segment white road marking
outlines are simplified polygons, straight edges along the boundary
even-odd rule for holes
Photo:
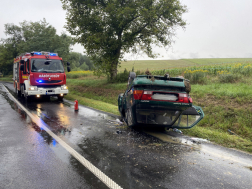
[[[110,188],[113,189],[122,189],[122,187],[121,187],[97,168],[82,156],[76,151],[72,148],[60,138],[56,135],[49,129],[48,129],[46,125],[37,115],[33,114],[32,114],[11,94],[3,84],[2,84],[5,89],[7,92],[13,99],[18,105],[19,107],[23,109],[26,113],[38,126],[42,128],[51,136],[61,145],[72,155],[84,166],[89,170],[106,185]]]

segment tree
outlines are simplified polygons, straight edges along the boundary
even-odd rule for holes
[[[68,61],[71,62],[71,69],[74,70],[92,70],[93,66],[92,61],[90,61],[90,59],[85,55],[80,54],[82,53],[74,52],[70,52],[69,54]]]
[[[0,44],[0,51],[1,49],[0,58],[0,71],[4,71],[6,73],[10,73],[12,70],[13,59],[20,54],[26,52],[36,51],[40,51],[57,52],[63,59],[67,59],[70,51],[70,46],[74,44],[72,38],[63,33],[60,35],[56,35],[56,29],[52,26],[47,23],[45,19],[41,21],[37,22],[29,22],[25,21],[21,22],[19,26],[9,23],[5,24],[5,34],[9,37],[5,39],[1,39]]]
[[[80,53],[74,52],[70,52],[69,54],[68,61],[71,62],[71,69],[74,69],[79,67],[80,65],[79,61],[80,57]]]
[[[83,70],[93,70],[93,66],[94,67],[92,62],[89,58],[89,57],[85,55],[81,55],[80,60],[80,65],[84,64],[84,63],[88,66],[86,67],[87,66],[83,67],[85,66],[82,67],[86,69]]]
[[[125,53],[130,52],[137,53],[139,49],[145,53],[150,57],[154,57],[154,54],[152,50],[152,44],[160,46],[167,46],[171,44],[171,39],[177,26],[184,27],[186,23],[182,18],[182,14],[186,11],[186,7],[180,4],[179,0],[84,0],[61,0],[63,4],[63,9],[67,11],[67,21],[66,28],[71,34],[76,36],[75,41],[83,45],[87,53],[94,62],[96,74],[106,73],[111,80],[116,76],[119,63]]]
[[[13,45],[7,44],[0,44],[0,71],[3,75],[7,75],[12,72],[12,70],[13,58],[16,57],[16,53],[15,49],[11,46]]]

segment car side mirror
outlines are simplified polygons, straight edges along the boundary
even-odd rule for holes
[[[71,70],[71,69],[68,65],[67,67],[67,71],[70,72]]]

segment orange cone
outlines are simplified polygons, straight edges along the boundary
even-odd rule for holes
[[[75,100],[74,108],[76,112],[77,111],[79,110],[78,107],[78,100]]]

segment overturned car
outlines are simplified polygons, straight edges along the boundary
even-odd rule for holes
[[[162,76],[142,75],[136,76],[135,72],[130,72],[130,74],[127,88],[125,92],[120,94],[118,98],[118,108],[123,120],[127,123],[128,126],[134,126],[138,125],[149,126],[154,126],[170,128],[187,129],[191,128],[197,124],[205,116],[201,108],[192,104],[192,99],[189,94],[190,90],[190,85],[188,80],[186,80],[182,77],[169,77],[169,75]]]

